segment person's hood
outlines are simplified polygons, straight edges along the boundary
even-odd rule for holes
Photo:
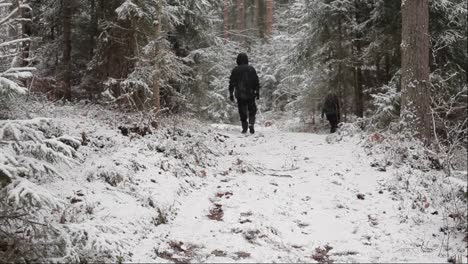
[[[247,54],[243,53],[240,53],[237,57],[237,61],[236,61],[238,65],[246,65],[250,62],[248,62],[248,58]]]

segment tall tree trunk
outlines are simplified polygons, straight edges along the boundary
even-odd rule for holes
[[[159,42],[161,41],[162,7],[162,0],[158,0],[157,7],[157,15],[158,19],[155,30],[157,41],[156,39],[155,48],[155,52],[154,56],[155,64],[155,70],[153,78],[153,109],[156,114],[158,114],[160,110],[161,106],[160,105],[160,74],[161,72],[159,68],[159,63],[158,56],[159,58],[160,47]]]
[[[94,55],[94,51],[96,44],[96,40],[98,32],[98,13],[97,9],[96,0],[89,0],[91,16],[90,25],[89,24],[90,29],[89,36],[89,43],[90,47],[89,48],[89,53],[91,59]]]
[[[224,0],[224,10],[223,14],[224,18],[224,38],[227,40],[229,37],[229,5],[228,0]]]
[[[385,83],[384,82],[382,75],[381,62],[380,64],[381,58],[380,54],[379,56],[378,54],[375,59],[375,63],[376,73],[375,77],[376,79],[376,87],[383,87],[381,86]]]
[[[364,110],[363,103],[363,83],[362,85],[363,78],[361,66],[360,65],[356,67],[355,68],[355,73],[354,75],[355,79],[354,100],[355,105],[354,114],[359,117],[363,117]]]
[[[254,21],[253,19],[254,23],[254,28],[259,26],[259,8],[260,2],[259,0],[255,0],[254,5],[254,16],[253,14]],[[258,33],[260,30],[258,27],[256,33]],[[255,35],[258,36],[257,34]]]
[[[422,139],[425,143],[429,143],[432,137],[432,129],[430,99],[429,68],[429,11],[428,0],[405,0],[402,5],[402,42],[401,46],[402,52],[402,101],[403,117],[409,126],[415,125],[416,130],[420,139]]]
[[[245,5],[244,0],[237,0],[237,8],[238,14],[237,19],[238,29],[241,42],[245,40],[244,34],[246,34],[245,31]]]
[[[265,16],[266,13],[265,0],[256,0],[256,6],[257,12],[256,16],[257,22],[257,26],[259,33],[259,37],[263,39],[265,36],[266,23]]]
[[[67,100],[71,100],[71,48],[72,50],[71,41],[72,14],[71,0],[62,0],[62,12],[63,42],[63,51],[62,64],[63,64],[64,98]]]
[[[21,18],[25,20],[22,23],[22,33],[23,37],[31,37],[32,33],[32,13],[30,9],[25,8],[21,8],[20,10],[21,14]],[[28,60],[30,55],[30,48],[31,42],[29,41],[25,41],[22,45],[22,58],[21,67],[25,67],[29,64]],[[24,5],[25,4],[29,4],[29,1],[25,1]],[[19,0],[17,0],[18,5],[19,7]]]
[[[364,112],[364,108],[363,104],[364,104],[363,82],[363,78],[361,60],[360,58],[361,54],[361,45],[360,40],[358,35],[358,39],[356,41],[356,53],[355,55],[357,60],[356,64],[357,64],[354,69],[354,81],[355,79],[354,88],[354,114],[358,117],[363,117]]]
[[[355,57],[354,77],[355,81],[354,86],[354,114],[358,117],[363,117],[364,112],[363,99],[364,101],[363,86],[362,61],[361,59],[362,53],[362,38],[363,34],[358,31],[355,34],[354,46],[356,52],[354,53]],[[356,11],[355,14],[355,19],[357,23],[361,23],[363,19],[362,20],[362,15],[360,12],[364,9],[359,0],[354,2]]]
[[[345,57],[343,45],[342,21],[341,17],[338,17],[338,49],[337,54],[339,62],[338,63],[338,76],[337,74],[338,94],[341,108],[340,115],[340,120],[347,121],[348,109],[348,105],[345,94],[346,93],[345,88],[345,71],[342,69],[344,68],[346,69],[342,62],[344,57]],[[335,55],[330,54],[330,58]],[[331,68],[331,73],[333,70]]]
[[[387,83],[388,84],[391,80],[392,76],[391,75],[391,71],[390,67],[391,67],[390,59],[390,55],[388,51],[386,52],[385,53],[385,83]]]
[[[273,0],[266,0],[266,32],[269,37],[271,37],[273,25]]]

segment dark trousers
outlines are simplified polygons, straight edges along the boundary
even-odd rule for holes
[[[244,126],[245,124],[254,125],[255,123],[255,119],[257,111],[257,107],[256,104],[255,99],[251,99],[247,100],[238,99],[238,108],[241,122]],[[247,117],[248,119],[248,124],[247,121]]]
[[[330,132],[332,133],[336,132],[336,130],[338,126],[338,117],[336,113],[327,113],[326,116],[328,121],[330,122],[331,130]]]

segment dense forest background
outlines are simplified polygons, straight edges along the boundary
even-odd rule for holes
[[[50,100],[105,102],[117,105],[126,110],[143,110],[154,106],[154,90],[158,88],[162,108],[172,113],[189,112],[203,118],[218,121],[233,120],[232,114],[234,110],[227,102],[227,80],[237,52],[246,51],[252,58],[252,64],[258,68],[262,82],[262,111],[292,111],[308,118],[317,110],[325,93],[332,90],[338,93],[344,109],[344,120],[367,117],[368,125],[384,127],[400,114],[402,18],[401,1],[226,1],[194,1],[186,0],[146,1],[109,1],[91,0],[87,1],[32,0],[24,1],[3,1],[2,10],[5,15],[17,4],[21,9],[3,24],[3,70],[11,66],[8,62],[14,56],[17,66],[34,68],[34,77],[27,80],[28,93],[45,95]],[[447,121],[457,122],[466,119],[467,40],[466,2],[454,1],[431,1],[429,8],[430,58],[429,62],[432,105],[435,115]],[[12,38],[21,40],[8,43]]]
[[[28,79],[29,93],[45,95],[50,100],[108,102],[127,110],[142,110],[154,105],[154,90],[158,89],[162,108],[172,113],[189,112],[203,118],[218,121],[233,120],[234,108],[226,103],[227,80],[237,52],[247,51],[262,77],[262,111],[297,112],[307,119],[317,110],[325,93],[331,90],[338,92],[343,105],[344,120],[355,117],[368,117],[372,126],[384,126],[400,115],[402,18],[400,1],[209,1],[172,0],[164,1],[106,1],[92,0],[86,1],[33,0],[25,1],[3,1],[2,13],[8,14],[16,4],[20,10],[3,23],[3,70],[11,66],[8,61],[15,56],[15,64],[34,68],[34,78]],[[457,122],[466,119],[466,81],[467,75],[466,2],[454,1],[432,1],[429,6],[430,60],[430,78],[433,109],[437,117],[444,117],[442,121]],[[6,42],[13,39],[21,39],[16,42]]]
[[[299,132],[316,132],[323,128],[318,121],[324,97],[330,92],[337,93],[342,107],[343,128],[349,123],[381,140],[384,133],[390,143],[383,152],[396,153],[416,163],[421,162],[423,154],[410,155],[417,145],[428,158],[431,169],[443,170],[449,177],[455,171],[466,171],[466,157],[468,145],[468,77],[467,0],[157,0],[0,0],[0,148],[0,257],[10,260],[26,252],[35,252],[29,260],[52,259],[40,255],[41,250],[31,250],[43,241],[63,239],[65,231],[38,227],[36,218],[47,219],[48,211],[39,217],[43,204],[53,205],[54,197],[37,194],[37,186],[56,176],[55,163],[75,164],[78,159],[77,149],[89,141],[86,134],[81,135],[81,141],[58,133],[48,119],[28,119],[35,113],[27,107],[36,103],[49,102],[79,110],[87,105],[98,105],[113,113],[126,114],[131,119],[140,114],[156,131],[167,117],[186,117],[208,123],[238,123],[237,107],[228,100],[228,80],[238,53],[245,52],[258,73],[261,83],[259,106],[259,125],[286,122],[297,124]],[[51,255],[63,256],[64,248],[57,246],[50,249]],[[27,238],[17,238],[17,230],[27,230]],[[37,243],[28,242],[32,231],[39,238]],[[85,237],[82,229],[68,232]],[[71,248],[77,246],[70,240],[65,244]],[[11,246],[20,240],[22,247]],[[184,149],[190,155],[197,155]]]

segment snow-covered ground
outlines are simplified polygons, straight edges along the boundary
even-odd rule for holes
[[[81,248],[81,254],[98,251],[101,255],[127,262],[317,262],[447,262],[448,258],[457,256],[466,262],[467,250],[462,234],[447,236],[447,216],[421,198],[422,208],[413,206],[419,201],[407,201],[409,195],[402,195],[395,182],[396,169],[379,170],[371,165],[373,159],[362,149],[360,136],[338,141],[326,134],[289,133],[272,128],[259,128],[255,135],[241,136],[236,125],[205,125],[181,119],[164,124],[157,133],[143,137],[137,136],[124,137],[117,128],[124,121],[121,116],[93,108],[81,111],[71,107],[61,107],[49,112],[48,117],[52,117],[68,134],[78,137],[86,136],[89,142],[80,148],[81,163],[72,168],[63,168],[65,178],[46,184],[45,188],[69,203],[60,220]],[[137,123],[134,115],[128,119],[128,124]]]
[[[198,262],[324,262],[331,260],[338,262],[446,262],[448,258],[444,254],[443,237],[439,229],[443,226],[442,217],[431,215],[419,221],[419,212],[403,212],[401,203],[386,188],[385,183],[391,176],[391,172],[379,172],[370,166],[370,160],[354,140],[333,145],[326,143],[326,135],[288,133],[272,130],[264,130],[254,136],[240,136],[237,130],[225,126],[214,126],[227,136],[227,156],[223,156],[218,168],[219,172],[209,177],[207,186],[183,199],[179,208],[179,213],[175,220],[163,227],[166,238],[157,248],[159,255],[154,253],[134,258],[135,261],[163,261],[161,257],[166,259],[191,260]],[[460,238],[455,238],[452,246],[459,246],[460,254],[467,255]]]

